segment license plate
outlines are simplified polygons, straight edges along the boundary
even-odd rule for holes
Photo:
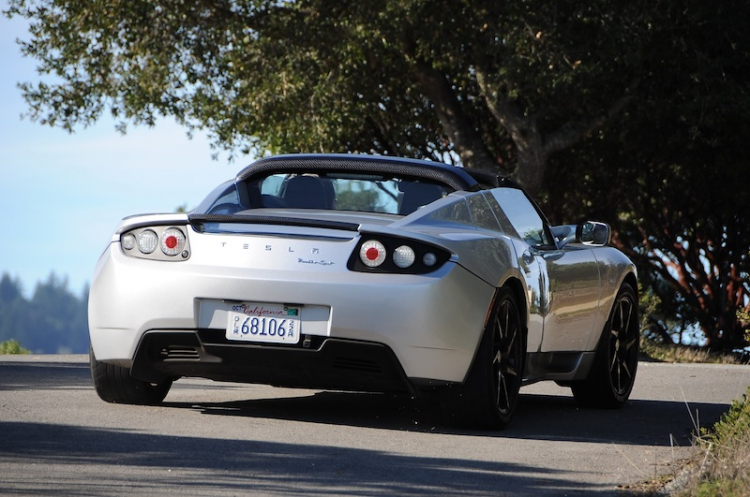
[[[226,339],[235,341],[256,342],[295,344],[299,342],[300,330],[300,308],[281,305],[247,303],[232,306],[228,314],[228,322],[226,332]]]

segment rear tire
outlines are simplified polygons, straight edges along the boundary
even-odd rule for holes
[[[128,369],[98,361],[90,347],[90,366],[92,378],[96,391],[100,398],[106,402],[115,403],[143,405],[155,405],[162,402],[171,388],[172,381],[166,381],[159,383],[151,383],[139,380],[131,377]]]
[[[514,294],[507,286],[499,291],[466,382],[455,392],[451,393],[448,405],[448,415],[463,427],[492,430],[504,429],[509,423],[517,406],[523,374],[526,351],[525,331],[521,321],[521,313]]]
[[[585,407],[606,408],[619,408],[627,401],[634,385],[638,362],[640,333],[639,329],[637,296],[631,285],[625,282],[617,295],[611,313],[600,338],[594,362],[586,380],[572,383],[571,390],[578,404]]]

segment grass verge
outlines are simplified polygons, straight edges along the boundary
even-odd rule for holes
[[[630,486],[627,490],[628,495],[646,496],[667,495],[677,497],[691,496],[702,497],[743,497],[750,496],[750,386],[745,395],[733,402],[728,412],[723,415],[721,420],[709,428],[700,430],[700,435],[695,438],[693,456],[682,463],[681,468],[676,476],[664,476]],[[666,346],[643,340],[642,346],[643,359],[664,362],[680,362],[734,364],[747,364],[746,357],[729,354],[716,354],[696,348],[677,346]]]
[[[742,497],[750,495],[750,386],[742,399],[735,400],[727,413],[711,429],[703,431],[696,442],[696,457],[693,461],[693,466],[698,469],[690,471],[686,483],[671,494],[677,496],[690,496],[707,497],[711,496]],[[697,465],[698,458],[701,464]]]

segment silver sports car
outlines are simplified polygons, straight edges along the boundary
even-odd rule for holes
[[[162,402],[174,381],[182,376],[305,388],[435,395],[451,419],[465,426],[496,430],[507,425],[518,403],[521,385],[548,379],[569,386],[580,405],[617,408],[628,400],[635,379],[639,344],[636,271],[631,261],[608,244],[611,229],[598,221],[553,227],[524,191],[506,178],[438,163],[389,157],[346,155],[289,155],[261,159],[239,172],[235,179],[220,185],[190,214],[143,215],[124,218],[98,263],[90,291],[89,312],[92,375],[99,397],[112,403],[151,404]]]

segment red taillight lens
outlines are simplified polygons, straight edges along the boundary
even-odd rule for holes
[[[360,258],[363,264],[364,264],[368,267],[373,268],[380,266],[385,261],[387,254],[385,247],[382,243],[376,240],[368,240],[361,245],[360,252]]]
[[[182,231],[176,228],[167,228],[161,236],[161,249],[164,254],[170,256],[175,256],[181,253],[184,247],[186,239]]]

